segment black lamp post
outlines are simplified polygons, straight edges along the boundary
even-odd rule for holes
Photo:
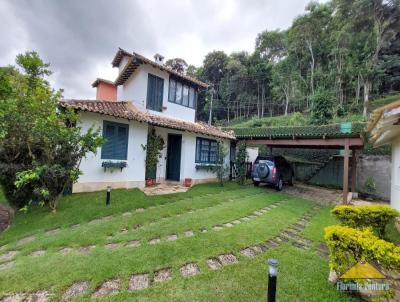
[[[110,205],[111,197],[111,187],[109,186],[107,187],[106,202],[106,206]]]
[[[268,260],[268,285],[267,298],[267,302],[275,302],[276,300],[276,289],[277,275],[279,262],[275,259],[271,258],[269,259]]]

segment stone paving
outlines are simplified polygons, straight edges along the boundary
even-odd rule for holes
[[[319,206],[315,206],[312,210],[302,216],[293,224],[281,231],[278,235],[263,242],[244,248],[239,251],[239,255],[249,258],[253,258],[269,249],[274,248],[283,243],[290,242],[295,246],[304,249],[309,249],[313,242],[305,238],[301,237],[300,233],[320,208]],[[154,283],[165,282],[172,279],[172,268],[157,269],[153,274],[147,273],[133,274],[128,281],[128,291],[132,292],[146,289]],[[206,261],[206,265],[211,271],[218,270],[227,265],[233,265],[239,262],[240,258],[237,257],[234,252],[231,252],[210,257]],[[120,293],[122,280],[115,278],[104,282],[97,287],[92,294],[92,298],[100,298]],[[3,302],[26,301],[35,301],[44,302],[48,300],[49,296],[49,292],[44,290],[33,294],[25,293],[19,293],[4,297],[0,301]],[[89,293],[90,285],[90,281],[77,281],[66,289],[62,297],[64,301],[70,300]],[[194,276],[201,273],[198,263],[192,262],[184,265],[179,268],[180,275],[185,278]],[[327,256],[327,247],[321,243],[317,250],[318,255]],[[85,248],[93,248],[96,246],[89,246]],[[138,241],[134,241],[135,245],[139,244]],[[31,296],[30,300],[23,300]],[[154,275],[152,281],[150,275]],[[67,247],[61,250],[70,249]]]

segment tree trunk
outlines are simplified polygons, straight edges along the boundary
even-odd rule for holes
[[[259,81],[257,81],[257,115],[259,119],[260,117],[260,92]]]
[[[357,106],[359,104],[360,96],[361,85],[360,80],[360,75],[358,72],[357,79],[356,95],[356,102]]]
[[[261,88],[261,117],[264,117],[264,94],[265,88],[263,85]]]
[[[310,51],[311,59],[310,68],[311,66],[311,76],[310,80],[311,92],[313,96],[314,94],[314,76],[315,60],[313,52],[312,45],[310,41],[306,41],[309,51]]]
[[[363,116],[366,117],[367,115],[367,111],[369,103],[369,94],[371,89],[372,83],[371,84],[370,80],[365,80],[364,83],[364,93],[363,110]]]

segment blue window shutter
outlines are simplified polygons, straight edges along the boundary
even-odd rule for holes
[[[103,136],[106,140],[102,147],[101,154],[101,158],[103,159],[126,160],[127,158],[128,143],[129,131],[129,124],[124,124],[106,121],[103,121]]]
[[[151,74],[148,74],[147,98],[147,103],[146,107],[149,109],[162,112],[163,91],[164,81],[162,78],[161,78]]]

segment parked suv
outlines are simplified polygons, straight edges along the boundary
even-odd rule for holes
[[[253,183],[256,187],[261,183],[266,183],[275,187],[278,191],[282,190],[283,184],[285,183],[291,185],[293,184],[294,177],[294,173],[292,168],[285,158],[281,156],[258,156],[255,161],[252,168],[252,175]]]

